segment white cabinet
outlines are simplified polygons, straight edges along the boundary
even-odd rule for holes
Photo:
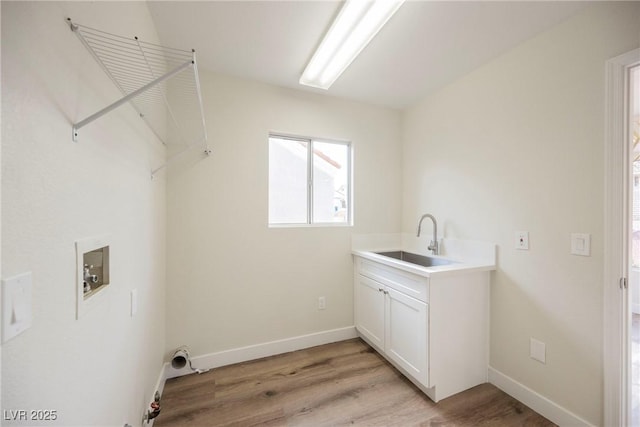
[[[355,300],[356,326],[359,332],[366,337],[371,344],[380,349],[384,349],[385,331],[385,295],[382,291],[385,286],[361,275],[355,283]]]
[[[356,328],[362,336],[379,351],[381,351],[398,365],[427,387],[427,361],[426,357],[427,339],[427,304],[397,291],[392,288],[359,274],[356,278],[355,297]]]
[[[426,303],[417,300],[395,290],[388,288],[385,301],[385,343],[384,347],[386,355],[395,362],[423,385],[428,386],[427,357],[427,326],[428,318],[427,313],[428,307]]]
[[[457,275],[418,275],[364,258],[355,256],[354,295],[355,325],[359,335],[402,372],[434,401],[439,400],[487,381],[488,357],[488,294],[489,272],[474,272]]]

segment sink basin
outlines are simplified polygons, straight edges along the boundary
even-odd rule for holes
[[[425,267],[439,266],[444,265],[449,265],[455,262],[444,259],[425,256],[402,251],[391,251],[389,252],[377,252],[377,254],[388,257]]]

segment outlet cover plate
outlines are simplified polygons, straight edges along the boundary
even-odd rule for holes
[[[540,362],[546,365],[546,344],[534,338],[530,338],[530,356],[531,358]]]

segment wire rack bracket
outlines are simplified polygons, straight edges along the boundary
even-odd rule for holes
[[[141,41],[138,37],[128,38],[80,25],[67,18],[68,25],[121,93],[122,97],[104,108],[72,125],[72,140],[77,142],[80,129],[120,106],[128,102],[147,124],[159,141],[167,147],[167,161],[162,165],[152,170],[152,175],[163,169],[174,159],[195,148],[199,148],[207,155],[211,154],[208,144],[195,52],[167,47]]]

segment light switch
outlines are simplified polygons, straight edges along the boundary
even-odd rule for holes
[[[133,289],[130,293],[130,316],[132,317],[136,315],[138,310],[138,298],[137,289]]]
[[[29,272],[2,280],[2,341],[5,342],[16,336],[31,326],[32,312],[32,274]]]
[[[590,234],[580,233],[571,233],[571,254],[583,256],[590,256],[590,242],[591,238]]]

